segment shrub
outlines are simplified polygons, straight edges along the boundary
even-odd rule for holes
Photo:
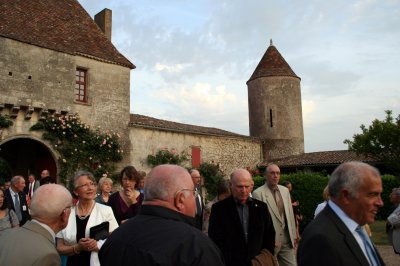
[[[0,114],[0,129],[3,128],[7,128],[13,125],[13,123],[11,119],[7,116],[2,116],[4,115]]]
[[[208,200],[212,200],[217,194],[217,188],[219,183],[223,181],[224,177],[223,173],[220,169],[218,164],[204,163],[203,162],[200,166],[199,171],[201,175],[204,179],[204,185],[206,189],[207,193],[207,196],[206,196]]]
[[[67,178],[75,173],[79,169],[91,171],[97,179],[114,171],[115,167],[113,163],[122,160],[122,149],[119,141],[119,137],[118,133],[112,132],[101,132],[99,128],[93,130],[82,122],[77,114],[73,115],[63,115],[59,117],[50,116],[40,121],[36,124],[32,126],[30,130],[42,130],[44,132],[42,137],[50,142],[54,148],[60,153],[59,162],[60,167],[59,176],[65,182]]]
[[[148,155],[147,158],[147,162],[150,166],[154,167],[158,165],[165,164],[172,164],[179,165],[183,162],[187,160],[187,155],[183,152],[180,154],[177,153],[176,149],[171,149],[171,151],[170,151],[166,148],[162,149],[161,149],[154,155]]]

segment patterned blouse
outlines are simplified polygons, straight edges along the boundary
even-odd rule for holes
[[[6,213],[6,215],[2,218],[0,218],[0,231],[17,226],[18,224],[19,226],[19,221],[16,214],[13,210],[5,209]]]

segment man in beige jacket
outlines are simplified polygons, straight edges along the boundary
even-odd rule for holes
[[[23,227],[4,231],[0,236],[0,259],[1,265],[27,265],[48,266],[52,265],[56,266],[60,265],[60,258],[55,246],[55,234],[66,227],[71,210],[72,203],[72,199],[71,195],[67,189],[60,185],[52,184],[48,184],[38,188],[33,195],[30,209],[32,220],[25,223]]]
[[[275,255],[276,255],[280,266],[293,266],[297,265],[295,255],[295,246],[297,243],[297,238],[296,225],[289,191],[285,186],[278,185],[280,178],[280,170],[278,166],[274,164],[272,164],[267,167],[265,175],[266,177],[266,183],[257,189],[252,193],[253,197],[266,203],[270,212],[276,234],[275,237]]]

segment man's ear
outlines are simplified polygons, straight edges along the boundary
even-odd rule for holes
[[[59,218],[62,223],[63,224],[67,224],[69,219],[69,215],[71,214],[71,211],[68,212],[67,210],[63,210],[62,214],[60,216],[60,218]]]
[[[177,193],[174,199],[174,204],[177,209],[177,210],[181,212],[184,208],[185,207],[184,203],[185,199],[184,193],[180,191],[180,192]]]
[[[346,189],[344,189],[340,191],[341,198],[343,203],[347,205],[348,204],[349,204],[352,198],[352,196],[348,190]]]

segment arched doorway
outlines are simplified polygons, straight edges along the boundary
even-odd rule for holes
[[[43,169],[48,169],[51,176],[57,176],[57,166],[53,152],[43,143],[32,138],[22,137],[19,137],[7,140],[0,144],[0,157],[4,159],[9,165],[12,175],[9,177],[2,177],[6,180],[9,180],[12,176],[21,175],[26,178],[31,173],[35,175],[37,179],[40,179],[40,174]]]

